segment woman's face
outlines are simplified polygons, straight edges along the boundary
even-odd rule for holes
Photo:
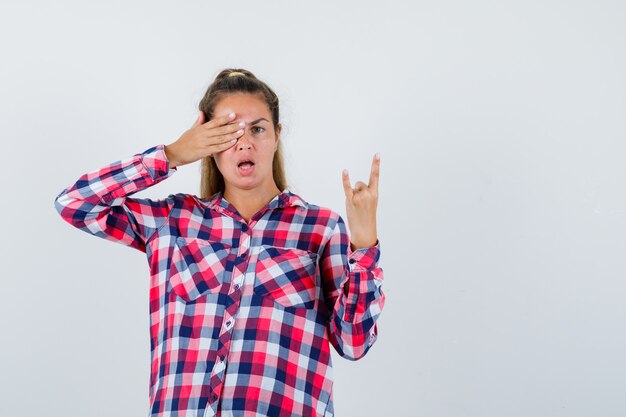
[[[268,107],[264,100],[257,95],[246,93],[232,93],[219,100],[214,109],[214,117],[226,115],[232,112],[236,112],[236,119],[230,123],[237,124],[242,121],[246,123],[244,127],[244,133],[232,147],[213,155],[217,166],[224,178],[226,187],[233,187],[247,190],[257,188],[268,190],[276,188],[273,177],[272,164],[275,150],[278,143],[281,127],[279,123],[276,133],[273,126],[272,118]],[[240,163],[245,160],[251,161],[252,164]]]

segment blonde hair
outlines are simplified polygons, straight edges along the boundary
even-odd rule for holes
[[[276,132],[279,122],[279,99],[270,87],[248,70],[228,68],[221,71],[209,87],[199,104],[199,109],[205,113],[205,121],[211,120],[216,105],[220,99],[229,94],[236,93],[247,93],[257,95],[265,101],[272,116],[273,127]],[[218,192],[224,192],[225,186],[224,178],[212,157],[208,156],[201,160],[201,171],[200,198],[207,198]],[[287,187],[283,158],[282,141],[279,139],[273,160],[273,178],[278,188],[282,191]]]

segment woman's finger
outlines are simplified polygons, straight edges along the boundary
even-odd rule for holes
[[[217,136],[226,135],[234,132],[240,130],[243,132],[245,125],[245,121],[240,121],[242,122],[223,125],[219,127],[211,128],[207,130],[208,137],[212,137]]]
[[[344,169],[342,173],[342,181],[344,190],[346,197],[351,198],[352,198],[353,192],[352,188],[350,184],[349,174],[347,169]]]
[[[211,146],[219,145],[230,142],[234,139],[236,140],[243,135],[244,132],[242,128],[237,131],[217,136],[213,136],[208,138],[203,138],[205,144],[210,147]]]
[[[376,153],[373,158],[370,176],[370,178],[368,186],[370,187],[377,192],[378,191],[378,187],[380,167],[380,154]]]
[[[211,155],[218,153],[230,148],[231,147],[236,144],[237,140],[238,139],[232,139],[232,140],[215,144],[210,145],[208,149]]]
[[[357,181],[355,184],[354,190],[358,191],[357,192],[362,190],[368,188],[368,185],[361,181]]]
[[[232,113],[215,117],[209,121],[203,124],[203,126],[210,129],[221,126],[235,119],[236,114],[233,111]]]

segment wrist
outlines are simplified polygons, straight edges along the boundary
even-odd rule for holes
[[[170,145],[165,145],[164,148],[164,153],[168,163],[168,165],[170,169],[175,168],[180,164],[173,158],[171,150]]]
[[[373,239],[375,240],[365,241],[364,242],[358,241],[351,241],[350,244],[351,250],[354,251],[360,249],[367,248],[375,246],[378,242],[377,238]]]

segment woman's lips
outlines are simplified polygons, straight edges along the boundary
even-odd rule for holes
[[[243,163],[239,165],[238,165],[237,169],[240,175],[244,176],[248,176],[251,175],[255,168],[255,165],[251,163]],[[243,169],[246,168],[248,169]]]

